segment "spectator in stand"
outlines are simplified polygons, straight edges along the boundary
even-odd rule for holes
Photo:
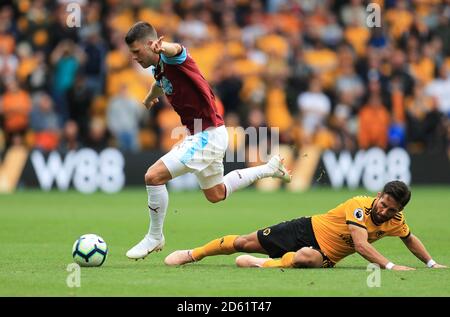
[[[49,66],[46,61],[45,53],[41,51],[37,51],[34,56],[35,61],[36,65],[32,72],[27,76],[26,80],[26,84],[30,92],[43,91],[51,92],[51,86],[50,71]]]
[[[110,135],[108,130],[104,119],[100,117],[93,117],[90,121],[88,138],[85,145],[90,148],[94,149],[96,151],[101,151],[109,146],[109,141]]]
[[[436,78],[429,83],[425,88],[426,94],[430,96],[435,98],[437,103],[437,110],[444,114],[450,119],[450,72],[446,64],[442,64],[438,69]]]
[[[2,78],[10,77],[14,76],[18,67],[19,63],[17,56],[11,53],[8,53],[8,49],[3,45],[2,46],[0,42],[0,74]],[[1,42],[1,37],[0,40]]]
[[[360,148],[365,149],[376,146],[387,150],[388,140],[388,132],[390,121],[390,115],[385,106],[383,105],[380,90],[380,84],[376,81],[369,82],[369,94],[367,102],[360,110],[359,115],[358,143]]]
[[[61,138],[58,149],[59,152],[66,153],[70,151],[75,151],[79,149],[83,146],[79,139],[79,129],[76,122],[72,120],[68,120],[65,124],[63,130]]]
[[[413,90],[414,78],[410,74],[407,69],[406,58],[405,53],[399,49],[395,49],[390,58],[390,64],[391,68],[390,79],[391,80],[395,79],[399,81],[400,88],[404,93],[406,95],[411,95]]]
[[[52,94],[56,104],[56,109],[62,123],[64,123],[69,117],[69,112],[66,93],[72,87],[78,70],[85,60],[85,54],[72,40],[64,40],[58,44],[51,54],[50,59],[54,68],[53,75]]]
[[[115,96],[113,96],[107,108],[107,124],[110,131],[117,141],[119,148],[123,151],[137,152],[140,148],[138,137],[139,129],[139,123],[142,122],[146,113],[144,107],[129,95],[128,89],[126,85],[121,85],[119,93]]]
[[[79,134],[80,138],[84,141],[87,139],[89,128],[90,115],[89,111],[93,102],[93,95],[92,91],[88,88],[85,76],[80,72],[78,72],[73,85],[67,92],[67,97],[69,113],[69,119],[75,121],[79,129]]]
[[[346,150],[350,151],[354,151],[357,149],[356,138],[354,137],[356,130],[356,119],[354,115],[354,110],[352,106],[354,102],[353,94],[348,92],[344,92],[339,95],[338,103],[335,107],[330,122],[331,129],[334,134],[334,143],[333,150],[338,151]]]
[[[107,49],[101,37],[100,30],[100,26],[97,24],[93,24],[81,29],[83,36],[82,48],[86,56],[86,61],[83,68],[83,71],[86,78],[86,84],[89,89],[95,96],[101,94],[104,88],[105,73],[106,67],[105,61],[107,52]]]
[[[310,81],[310,83],[308,91],[302,93],[298,96],[297,103],[301,117],[301,123],[304,134],[305,143],[309,144],[313,143],[314,135],[320,128],[326,124],[326,120],[331,110],[331,103],[329,97],[323,93],[320,77],[314,76]]]
[[[450,5],[442,1],[381,1],[381,27],[367,28],[368,14],[363,0],[336,1],[332,0],[309,1],[281,0],[210,1],[134,0],[129,3],[118,1],[78,1],[82,10],[81,27],[67,27],[66,1],[35,0],[31,1],[8,1],[0,5],[0,101],[10,94],[6,90],[8,78],[14,78],[28,95],[44,90],[52,96],[54,109],[60,119],[60,127],[68,119],[76,121],[83,144],[87,143],[91,118],[96,117],[106,121],[107,106],[119,93],[121,85],[128,84],[130,97],[142,101],[151,85],[151,69],[135,68],[130,62],[123,38],[130,26],[138,20],[149,21],[170,40],[186,46],[206,79],[214,88],[225,109],[224,117],[233,112],[244,126],[249,113],[262,111],[262,121],[285,131],[280,143],[298,146],[309,144],[336,149],[351,148],[359,133],[367,134],[345,118],[352,118],[361,107],[372,81],[381,83],[381,104],[385,106],[391,122],[387,148],[400,145],[417,152],[440,147],[445,138],[439,130],[450,129],[449,91],[450,47]],[[311,114],[299,121],[290,119],[298,113],[305,115],[297,103],[299,95],[315,82],[313,73],[320,77],[323,95],[329,102],[331,108],[320,115],[321,125],[310,132]],[[145,150],[159,145],[164,151],[174,142],[165,136],[180,121],[163,107],[159,107],[163,115],[155,115],[151,122],[156,126],[138,133],[139,142]],[[409,110],[414,87],[419,80],[428,97],[435,98],[426,110]],[[31,142],[33,133],[9,134],[6,124],[11,124],[2,107],[3,120],[1,133],[9,145],[13,139],[18,143]],[[274,90],[275,77],[286,83]],[[421,104],[424,100],[420,97],[413,103]],[[329,141],[330,128],[335,142]],[[282,104],[282,112],[276,112]]]
[[[34,140],[33,147],[48,153],[58,147],[59,137],[59,131],[60,129],[58,117],[53,108],[53,102],[50,96],[43,92],[34,94],[33,98],[35,101],[30,117],[30,127],[34,132]]]
[[[25,140],[24,138],[29,126],[29,117],[32,107],[30,96],[26,91],[20,88],[15,78],[7,78],[5,84],[6,90],[0,101],[1,109],[0,107],[0,112],[3,116],[3,125],[2,127],[6,135],[6,147],[12,145],[25,144]]]
[[[414,87],[413,95],[405,100],[406,108],[407,138],[409,145],[408,150],[415,153],[425,150],[425,140],[426,142],[425,130],[426,122],[425,124],[426,117],[432,106],[432,97],[426,95],[424,91],[424,83],[417,81]]]

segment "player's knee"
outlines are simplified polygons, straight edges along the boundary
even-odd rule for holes
[[[205,196],[208,201],[212,203],[216,203],[224,200],[224,194],[221,190],[214,188],[215,189],[205,190],[204,192]]]
[[[248,242],[246,238],[242,236],[239,236],[234,240],[233,245],[234,249],[239,252],[246,251],[246,246]]]
[[[164,179],[157,173],[151,170],[148,170],[145,175],[145,181],[146,185],[156,186],[165,184]]]
[[[205,195],[208,201],[212,203],[217,203],[223,200],[223,198],[218,196],[219,195],[212,194],[209,194]]]
[[[320,259],[318,258],[317,251],[310,248],[305,247],[297,251],[294,257],[293,262],[294,267],[305,268],[311,268],[320,267]]]

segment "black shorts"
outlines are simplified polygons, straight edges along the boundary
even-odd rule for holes
[[[279,258],[288,252],[295,252],[304,247],[309,247],[318,251],[322,254],[324,267],[335,266],[320,249],[320,247],[314,235],[311,221],[311,217],[302,217],[291,221],[287,221],[257,231],[258,239],[261,245],[268,253],[271,258]]]

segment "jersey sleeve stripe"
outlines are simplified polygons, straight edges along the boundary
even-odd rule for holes
[[[187,56],[186,48],[184,47],[182,47],[182,51],[178,54],[174,56],[170,57],[168,57],[163,54],[161,54],[161,59],[164,63],[172,65],[181,64],[186,60]]]
[[[363,228],[367,230],[368,229],[364,226],[358,223],[347,220],[346,223],[347,224],[349,224],[357,226]]]

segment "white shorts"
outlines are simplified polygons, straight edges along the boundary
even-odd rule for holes
[[[223,161],[228,144],[228,134],[225,126],[209,128],[197,134],[187,136],[183,141],[175,146],[166,154],[160,158],[168,169],[173,179],[174,178],[190,172],[195,174],[201,189],[209,189],[219,184],[223,183],[223,176],[224,172]]]

